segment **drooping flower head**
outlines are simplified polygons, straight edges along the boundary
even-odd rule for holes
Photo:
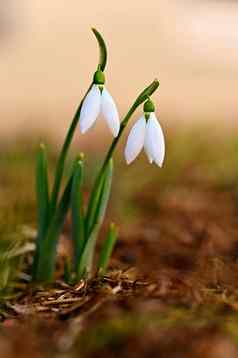
[[[129,134],[125,150],[125,156],[127,164],[130,164],[138,156],[141,151],[143,147],[147,155],[149,162],[151,163],[155,162],[159,167],[162,167],[165,155],[165,142],[163,132],[161,127],[156,117],[155,112],[155,107],[152,101],[149,98],[144,105],[144,113],[136,122],[132,128]]]
[[[112,97],[105,87],[105,75],[99,68],[94,75],[93,84],[91,88],[85,98],[83,102],[80,114],[80,129],[83,134],[92,127],[101,112],[106,121],[108,126],[112,133],[114,137],[117,137],[120,127],[120,123],[118,111],[115,103]]]

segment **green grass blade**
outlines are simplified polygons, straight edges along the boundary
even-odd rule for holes
[[[16,279],[17,275],[21,269],[21,263],[24,256],[25,255],[33,251],[34,251],[34,246],[32,243],[22,240],[18,238],[13,240],[14,239],[7,240],[1,237],[0,244],[0,297],[9,291],[10,291],[12,286],[11,283]]]
[[[47,282],[52,281],[55,269],[56,259],[57,246],[59,238],[60,233],[64,224],[68,210],[70,206],[71,195],[72,185],[74,174],[77,169],[79,164],[79,160],[77,159],[74,165],[73,173],[68,182],[65,189],[61,199],[49,226],[49,228],[46,237],[42,243],[41,252],[39,259],[36,276],[36,281]]]
[[[87,212],[85,220],[85,234],[87,238],[89,236],[91,231],[92,231],[93,224],[95,219],[95,215],[100,197],[104,181],[104,175],[102,175],[99,182],[97,183],[96,181],[95,185],[92,190],[89,201],[88,206]]]
[[[91,274],[93,259],[95,248],[98,232],[98,228],[95,228],[92,232],[84,248],[83,253],[81,256],[78,267],[77,268],[77,272],[76,277],[77,275],[77,280],[79,280],[83,278],[88,278]]]
[[[91,274],[92,267],[95,248],[96,242],[101,225],[103,222],[110,195],[113,171],[113,163],[112,159],[111,159],[106,169],[103,182],[100,193],[94,213],[93,220],[93,225],[90,234],[87,238],[82,256],[81,257],[78,270],[78,278],[86,277]]]
[[[47,231],[48,224],[49,218],[49,195],[48,172],[48,166],[46,150],[44,144],[41,144],[39,150],[37,154],[36,169],[36,192],[37,212],[38,234],[37,233],[36,248],[33,262],[32,273],[33,278],[36,273],[41,246],[41,243],[44,238]]]
[[[112,158],[109,162],[107,167],[105,171],[104,179],[99,198],[95,212],[93,217],[92,226],[94,227],[102,224],[104,219],[111,191],[112,180],[113,174],[113,162]]]
[[[38,228],[38,237],[40,240],[44,237],[45,231],[46,233],[48,223],[49,197],[48,174],[48,165],[45,145],[41,143],[37,157],[36,174],[36,188],[37,206]]]
[[[106,166],[103,173],[102,174],[99,181],[95,183],[95,185],[92,190],[89,201],[87,213],[85,221],[86,233],[87,238],[90,234],[95,224],[95,222],[98,216],[98,211],[100,207],[99,203],[102,193],[105,181],[106,180],[111,183],[110,184],[110,188],[111,186],[112,175],[113,169],[113,162],[112,158]]]
[[[72,280],[72,265],[71,261],[69,257],[68,256],[65,260],[64,265],[64,280],[67,284],[71,284]]]
[[[118,231],[115,225],[112,223],[110,226],[110,227],[106,240],[105,240],[101,250],[101,252],[98,263],[98,271],[99,275],[104,275],[106,272],[110,258],[112,254],[118,235]]]
[[[72,185],[71,198],[72,225],[72,237],[74,248],[74,261],[75,271],[83,250],[84,244],[84,225],[83,202],[82,188],[83,174],[83,161],[82,159],[78,161],[78,165],[75,170],[74,173]]]

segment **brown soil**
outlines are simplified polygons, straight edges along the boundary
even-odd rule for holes
[[[83,281],[72,287],[58,281],[52,286],[48,288],[24,286],[18,297],[6,302],[2,314],[2,324],[0,339],[0,347],[1,357],[7,358],[14,357],[115,357],[119,355],[126,357],[187,357],[232,358],[238,356],[238,229],[238,209],[235,190],[218,189],[209,184],[184,179],[183,184],[162,192],[151,191],[151,186],[145,187],[142,193],[134,198],[135,202],[141,209],[140,219],[131,225],[123,227],[111,263],[111,272],[101,280],[96,278],[88,282]]]

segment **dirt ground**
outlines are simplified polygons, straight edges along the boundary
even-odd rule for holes
[[[95,278],[87,282],[82,281],[73,286],[66,285],[61,279],[61,267],[59,263],[57,281],[49,287],[32,286],[22,277],[9,295],[2,298],[0,308],[1,325],[0,330],[0,357],[31,357],[35,358],[56,357],[72,358],[77,357],[155,357],[232,358],[238,356],[238,171],[238,143],[235,133],[215,136],[202,136],[203,130],[197,132],[196,142],[192,132],[176,134],[176,144],[172,144],[164,171],[149,167],[147,163],[132,167],[125,172],[125,166],[120,161],[114,187],[110,215],[120,215],[120,235],[111,261],[109,273],[101,279]],[[68,221],[61,243],[60,258],[68,251],[70,226]],[[26,276],[31,256],[29,252],[22,263]],[[14,186],[14,174],[5,173],[6,183],[11,178],[8,190]],[[23,216],[26,220],[26,211],[34,206],[34,200],[27,197],[28,206]],[[169,131],[169,142],[172,137],[173,131]],[[4,193],[1,200],[7,197]]]

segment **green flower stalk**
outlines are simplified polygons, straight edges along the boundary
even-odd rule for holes
[[[106,212],[110,196],[113,173],[113,155],[117,145],[130,119],[138,107],[144,103],[145,119],[149,122],[155,110],[152,102],[149,98],[157,89],[160,83],[155,79],[147,88],[141,92],[120,124],[119,116],[116,105],[112,97],[105,87],[106,80],[104,71],[107,63],[107,52],[106,45],[101,35],[96,29],[92,30],[99,44],[100,54],[99,62],[91,84],[79,106],[68,130],[56,167],[55,176],[51,195],[49,194],[47,156],[45,147],[41,145],[37,158],[36,179],[36,185],[38,216],[38,234],[32,274],[33,279],[42,282],[48,282],[53,280],[55,271],[58,241],[68,212],[70,211],[72,220],[72,239],[74,251],[73,259],[68,259],[65,265],[65,278],[70,282],[74,282],[80,279],[90,277],[93,273],[93,266],[96,243]],[[82,133],[86,132],[95,122],[101,111],[114,137],[101,168],[95,180],[87,206],[83,202],[84,157],[81,153],[74,161],[71,173],[64,189],[62,184],[65,164],[72,139],[78,122]],[[103,245],[97,268],[100,275],[105,273],[117,238],[117,232],[115,225],[111,225],[106,239]],[[151,152],[152,159],[156,162],[158,158]],[[63,196],[58,198],[61,191]]]

